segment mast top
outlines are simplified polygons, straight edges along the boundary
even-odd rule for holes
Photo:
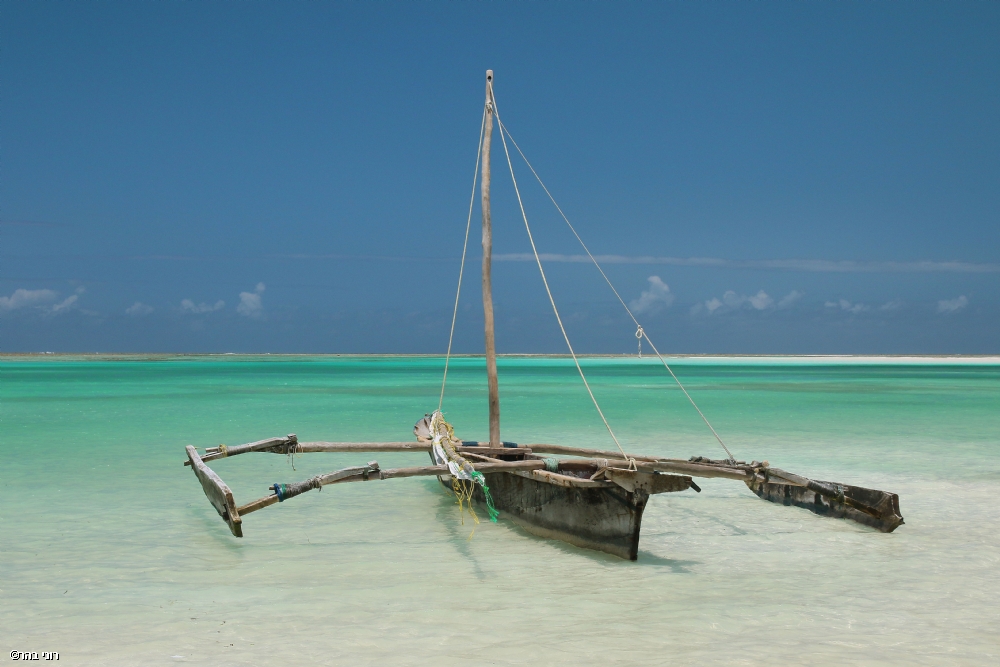
[[[486,78],[487,82],[491,82],[493,78],[493,69],[492,71],[491,69],[486,71]]]

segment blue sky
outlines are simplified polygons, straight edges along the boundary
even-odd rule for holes
[[[1000,5],[993,3],[552,3],[3,3],[0,12],[0,351],[145,352],[442,352],[446,346],[483,102],[484,70],[492,68],[502,118],[626,300],[640,307],[643,324],[661,350],[683,353],[997,353],[1000,339]],[[515,164],[531,222],[569,332],[580,352],[634,352],[634,327],[592,266],[576,261],[580,248],[523,165]],[[498,142],[494,154],[495,294],[500,352],[563,352],[563,345],[534,263]],[[474,229],[456,339],[458,352],[482,350],[478,233]]]

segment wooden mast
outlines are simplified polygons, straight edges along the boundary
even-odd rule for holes
[[[486,110],[482,154],[482,245],[483,249],[482,270],[482,282],[485,328],[485,346],[489,399],[489,442],[491,447],[500,447],[500,413],[499,394],[496,359],[493,307],[491,285],[491,264],[492,242],[490,206],[490,152],[494,110],[492,90],[493,70],[486,70]]]

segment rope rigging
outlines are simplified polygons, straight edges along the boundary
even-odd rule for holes
[[[685,396],[700,416],[713,435],[727,454],[728,458],[731,462],[736,462],[732,454],[710,422],[687,391],[668,363],[663,357],[651,340],[641,325],[610,280],[603,269],[588,248],[537,173],[520,148],[506,127],[499,119],[499,114],[497,114],[497,122],[500,129],[502,138],[506,135],[514,146],[532,173],[576,238],[604,279],[637,327],[636,335],[640,342],[640,357],[641,355],[641,339],[645,339]],[[541,264],[539,259],[538,263],[541,271]],[[536,260],[538,260],[538,255],[535,251]],[[513,179],[513,170],[511,166],[511,173]],[[506,142],[504,141],[505,152],[506,150]],[[518,198],[520,203],[520,196],[518,192]],[[525,223],[527,226],[527,221],[525,217]],[[534,244],[532,241],[532,246],[534,250]],[[510,160],[508,153],[508,163]],[[545,287],[548,289],[547,282]],[[554,301],[553,308],[555,308]],[[617,439],[615,441],[617,445]]]
[[[629,461],[630,468],[635,469],[635,460],[626,453],[615,435],[590,387],[576,355],[562,321],[550,289],[533,237],[523,205],[513,168],[505,137],[505,127],[500,120],[494,93],[490,82],[491,96],[498,125],[513,183],[528,236],[550,303],[563,336],[578,372],[591,399],[610,435],[625,459]]]
[[[457,288],[449,337],[445,364],[439,401],[438,412],[442,409],[452,346],[463,276],[471,223],[471,218],[474,206],[479,165],[482,154],[482,146],[486,117],[486,110],[484,107],[475,168],[466,229]]]
[[[511,142],[577,240],[636,326],[636,337],[638,341],[638,354],[641,359],[643,338],[649,344],[660,361],[726,453],[729,460],[735,462],[734,457],[722,439],[659,351],[613,284],[600,264],[590,251],[500,118],[492,85],[490,81],[490,98],[500,133],[519,206],[536,262],[551,305],[565,342],[584,385],[601,419],[613,440],[632,468],[636,463],[627,455],[606,418],[592,390],[575,353],[552,295],[540,257],[536,247],[520,193],[506,140],[510,138]],[[487,111],[487,106],[483,113],[475,168],[460,268],[438,408],[438,415],[442,409],[462,283],[479,171]]]

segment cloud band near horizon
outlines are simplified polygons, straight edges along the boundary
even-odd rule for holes
[[[801,271],[806,272],[855,273],[951,272],[956,273],[1000,273],[1000,263],[980,263],[953,261],[917,261],[909,262],[803,259],[736,260],[706,257],[679,258],[670,257],[611,255],[595,255],[595,259],[602,264],[664,265],[732,269]],[[547,253],[539,255],[543,262],[588,263],[592,260],[586,255],[573,255]],[[494,254],[493,261],[520,262],[535,261],[533,254],[523,253]]]
[[[878,261],[799,259],[736,260],[723,258],[609,255],[594,255],[600,264],[662,265],[726,269],[769,270],[830,273],[948,273],[987,274],[1000,273],[1000,263],[982,263],[958,261]],[[222,261],[243,261],[251,259],[278,259],[399,262],[424,262],[427,258],[414,256],[386,256],[343,253],[283,253],[255,255],[115,255],[86,256],[90,259],[120,259],[136,261],[183,261],[187,262]],[[539,253],[541,261],[563,263],[591,263],[587,255],[571,254]],[[497,262],[534,262],[534,255],[527,253],[497,253],[491,258]],[[51,259],[84,258],[80,255],[31,255],[35,259]],[[439,258],[435,261],[459,261],[459,256]],[[0,253],[0,258],[16,257]],[[15,255],[22,260],[27,256]]]

